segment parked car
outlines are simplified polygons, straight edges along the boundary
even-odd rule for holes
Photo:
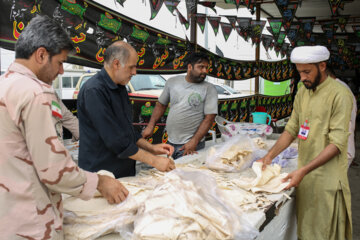
[[[244,94],[243,94],[239,91],[232,88],[226,85],[216,84],[218,83],[213,83],[216,89],[218,94],[218,98],[219,100],[224,99],[228,99],[242,97],[246,95]]]
[[[159,97],[165,85],[166,80],[160,75],[142,74],[138,74],[134,76],[126,86],[129,96],[154,97]],[[81,76],[77,84],[73,95],[73,99],[77,99],[80,90],[84,83],[90,79],[90,78],[96,74],[94,73],[90,74],[85,74]]]
[[[72,70],[66,69],[64,73],[64,74],[58,76],[53,82],[53,87],[56,92],[60,98],[64,100],[73,99],[73,95],[77,84],[81,76],[84,75],[85,71],[80,69]]]

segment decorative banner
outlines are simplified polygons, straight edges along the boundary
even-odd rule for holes
[[[281,31],[278,38],[275,43],[275,45],[277,45],[281,48],[284,42],[286,36],[286,32],[285,31]]]
[[[180,0],[165,0],[164,3],[165,5],[172,14],[174,14],[174,12],[180,2]]]
[[[346,40],[348,40],[348,36],[346,35],[336,35],[334,36],[335,42],[336,44],[338,49],[338,53],[341,55],[343,52],[344,46],[345,48]]]
[[[353,25],[352,27],[355,34],[357,38],[360,38],[360,25]]]
[[[305,46],[305,42],[301,40],[300,40],[296,42],[296,47]]]
[[[217,36],[218,31],[221,18],[222,17],[215,17],[207,16],[207,19],[211,26],[212,26],[215,36]]]
[[[279,7],[284,8],[288,6],[289,2],[289,0],[275,0],[276,5]]]
[[[225,41],[227,41],[232,31],[232,27],[231,24],[227,23],[220,22],[221,27]]]
[[[160,9],[162,6],[164,0],[149,0],[150,2],[151,15],[150,20],[154,19],[158,13]]]
[[[233,28],[234,30],[236,27],[237,17],[236,16],[232,16],[224,15],[221,17],[226,17],[229,21],[231,25]]]
[[[307,40],[309,40],[312,33],[313,28],[316,18],[314,17],[310,17],[312,18],[298,18],[299,21],[302,25],[301,29],[304,31],[304,34]]]
[[[190,25],[188,21],[186,19],[180,12],[177,8],[176,11],[179,18],[181,24],[185,26],[185,27],[187,31]]]
[[[273,35],[275,40],[277,40],[279,36],[283,22],[284,21],[280,18],[269,18],[268,20],[270,27],[268,28],[269,32]]]
[[[292,24],[287,34],[288,38],[290,41],[292,47],[295,47],[297,39],[298,39],[298,32],[300,27],[300,23],[292,23]]]
[[[282,12],[283,20],[283,26],[286,32],[287,32],[290,27],[294,17],[295,17],[295,13],[297,9],[298,5],[297,3],[293,4],[289,4],[285,9],[284,8]]]
[[[200,28],[202,33],[204,33],[204,31],[206,20],[206,14],[202,14],[198,13],[199,14],[196,14],[197,19],[196,21]]]
[[[347,23],[350,16],[351,15],[342,15],[340,16],[333,16],[332,18],[336,20],[338,25],[343,33],[344,32],[347,30],[345,28]]]
[[[248,39],[251,33],[251,23],[252,19],[250,18],[237,18],[238,28],[236,28],[237,31],[240,36],[244,38],[245,41],[248,41]]]
[[[281,46],[281,50],[280,54],[281,52],[281,57],[284,58],[285,56],[286,54],[287,56],[287,51],[290,45],[289,43],[283,43],[282,48]]]
[[[233,4],[237,7],[235,8],[238,9],[240,5],[241,3],[242,5],[242,0],[223,0],[225,1],[225,3],[229,4]]]
[[[255,6],[256,0],[244,0],[244,4],[248,7],[247,8],[253,11]]]
[[[186,72],[186,60],[195,47],[194,45],[185,40],[165,33],[124,16],[93,1],[78,1],[74,3],[62,1],[60,5],[58,0],[37,1],[37,4],[29,6],[28,2],[22,1],[5,1],[1,4],[4,14],[0,15],[1,24],[0,39],[0,46],[10,50],[14,50],[16,40],[31,19],[39,13],[52,17],[57,21],[62,23],[63,27],[67,30],[77,50],[76,55],[69,55],[67,62],[100,69],[103,65],[104,55],[107,47],[113,42],[120,39],[125,39],[136,49],[138,56],[137,69],[139,73],[168,74],[177,74]],[[240,80],[251,78],[261,75],[266,79],[273,81],[281,81],[291,78],[293,71],[285,72],[282,60],[279,64],[268,63],[264,61],[259,64],[254,61],[238,61],[218,56],[198,45],[198,49],[209,57],[209,76],[225,79]],[[343,49],[343,55],[339,58],[346,63],[355,60],[355,50],[350,46]],[[10,11],[17,12],[21,11],[21,15],[12,15]],[[233,28],[228,23],[229,35]],[[223,27],[223,32],[227,31]],[[181,14],[176,10],[179,16]]]
[[[259,44],[260,42],[263,29],[266,23],[266,21],[251,21],[252,34],[251,35],[252,40],[253,44]]]
[[[342,0],[328,0],[331,10],[332,14],[335,15],[336,15],[337,10],[340,5],[342,2]]]
[[[327,44],[330,46],[332,42],[334,34],[335,31],[331,28],[329,27],[324,27],[322,28],[327,39]]]
[[[270,48],[271,44],[273,41],[273,36],[271,35],[262,34],[262,42],[264,47],[267,52],[269,48]]]
[[[207,7],[211,9],[216,13],[217,13],[216,8],[215,10],[216,2],[205,1],[203,2],[198,2],[198,4],[203,5],[201,6]]]
[[[188,19],[190,19],[190,17],[194,14],[196,14],[196,9],[198,1],[199,0],[185,0],[186,4],[187,12]]]
[[[116,0],[117,4],[118,2],[123,8],[124,6],[123,5],[126,0]]]
[[[335,21],[333,20],[326,20],[324,21],[320,21],[321,27],[322,25],[322,29],[324,32],[325,36],[327,40],[327,45],[329,45],[330,46],[332,42],[334,34],[336,31],[338,27],[336,26],[335,25]]]

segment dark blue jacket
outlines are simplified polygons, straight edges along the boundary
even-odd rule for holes
[[[104,69],[95,75],[84,84],[80,90],[78,97],[77,107],[80,129],[79,166],[84,169],[93,172],[101,170],[107,170],[114,173],[116,178],[135,175],[135,165],[136,161],[128,158],[128,157],[137,153],[138,149],[136,143],[141,136],[133,127],[132,122],[132,107],[130,103],[127,91],[125,86],[115,84]]]

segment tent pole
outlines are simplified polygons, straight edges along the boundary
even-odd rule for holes
[[[195,4],[194,10],[191,14],[190,23],[190,41],[195,47],[195,53],[197,50],[197,19],[197,15],[196,17],[197,11],[197,4]]]
[[[257,64],[257,66],[259,66],[260,54],[260,44],[256,44],[255,55],[255,60]],[[260,9],[261,11],[260,3],[256,3],[256,21],[260,21]],[[255,79],[255,94],[259,94],[259,76],[256,76]]]

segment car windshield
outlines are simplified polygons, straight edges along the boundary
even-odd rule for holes
[[[135,91],[147,90],[151,90],[162,89],[164,88],[166,82],[164,78],[162,76],[158,75],[146,75],[140,74],[132,77],[131,81],[132,87],[133,87]]]
[[[85,81],[86,83],[88,79],[89,80],[92,76],[93,75],[89,76],[85,76],[82,80],[80,84],[80,88],[84,85]]]
[[[224,88],[232,94],[239,94],[240,92],[226,85],[222,85],[223,89]]]

